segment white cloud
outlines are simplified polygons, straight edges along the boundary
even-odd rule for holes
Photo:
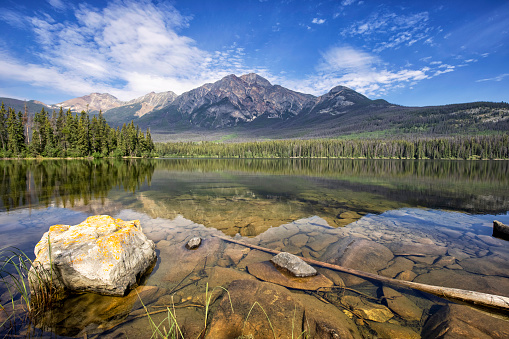
[[[396,89],[414,86],[421,81],[454,71],[455,66],[450,65],[439,62],[431,62],[429,66],[412,69],[412,65],[407,65],[398,69],[389,69],[387,64],[378,57],[367,52],[349,46],[347,47],[333,47],[323,53],[321,60],[316,67],[317,73],[310,75],[304,79],[292,80],[281,78],[272,79],[273,83],[279,83],[289,88],[299,91],[316,95],[321,95],[338,85],[346,86],[371,98],[382,97]],[[424,58],[428,63],[431,57]]]
[[[410,69],[404,68],[397,70],[390,70],[382,66],[381,60],[376,56],[364,51],[349,47],[333,47],[321,54],[322,58],[316,68],[318,73],[310,75],[306,79],[292,80],[281,78],[274,79],[273,82],[278,83],[298,91],[319,95],[327,92],[332,88],[338,85],[344,85],[370,97],[380,97],[385,95],[394,89],[414,85],[418,82],[435,76],[432,69],[428,67],[423,67],[419,69]]]
[[[333,72],[346,72],[363,70],[367,69],[379,60],[374,56],[365,52],[349,47],[334,47],[322,54],[322,60],[318,66],[318,71]]]
[[[79,96],[94,92],[108,92],[123,100],[133,99],[152,91],[173,91],[179,94],[202,85],[207,82],[213,82],[229,74],[259,73],[273,83],[307,93],[321,95],[337,85],[344,85],[371,97],[380,97],[397,88],[412,86],[418,82],[454,70],[454,66],[433,62],[427,67],[412,69],[411,65],[392,69],[377,56],[367,51],[348,46],[332,47],[322,53],[313,73],[298,79],[290,79],[288,74],[273,75],[267,68],[246,66],[244,49],[236,44],[226,46],[219,51],[209,52],[199,49],[194,40],[179,33],[180,29],[187,27],[191,20],[181,15],[175,8],[162,2],[125,0],[113,2],[101,10],[83,4],[74,9],[76,22],[58,22],[48,15],[40,14],[35,17],[12,16],[11,23],[21,22],[35,33],[37,37],[40,64],[23,62],[0,50],[0,78],[25,82],[43,88],[49,88],[72,95]],[[355,27],[355,34],[366,34],[367,38],[379,29],[390,31],[392,39],[385,41],[387,45],[379,44],[380,48],[410,43],[411,39],[424,39],[407,27],[426,21],[426,15],[399,18],[389,15],[380,16],[377,20],[364,23]],[[314,18],[315,24],[323,24],[325,19]],[[389,23],[397,23],[395,31]],[[430,62],[431,56],[424,61]]]
[[[316,24],[320,25],[325,23],[326,21],[327,20],[323,19],[314,18],[312,21],[313,24]]]
[[[76,21],[59,23],[47,14],[22,18],[37,38],[39,52],[37,56],[43,62],[39,65],[26,63],[3,54],[0,65],[0,76],[5,79],[22,80],[36,86],[51,87],[68,94],[83,95],[93,92],[108,92],[123,100],[131,99],[145,94],[151,91],[165,91],[172,90],[181,93],[229,74],[263,70],[244,67],[244,51],[236,46],[231,46],[221,52],[211,53],[199,49],[191,38],[178,34],[179,29],[188,26],[189,18],[183,16],[172,6],[162,2],[125,0],[112,2],[103,9],[97,9],[87,5],[81,5],[74,10]],[[16,23],[22,17],[9,15],[11,23]],[[58,6],[58,1],[51,1],[51,5]]]
[[[342,6],[348,6],[353,4],[357,1],[355,0],[343,0],[341,3]]]

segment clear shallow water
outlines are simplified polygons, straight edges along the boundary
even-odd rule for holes
[[[493,219],[509,224],[509,162],[318,160],[168,160],[2,162],[2,205],[0,213],[0,247],[15,246],[30,254],[43,233],[54,223],[77,224],[90,215],[107,214],[126,220],[139,218],[147,236],[156,243],[159,261],[140,292],[151,313],[164,310],[164,306],[176,305],[178,317],[192,338],[203,328],[204,318],[203,302],[206,286],[228,286],[233,280],[250,278],[249,264],[270,259],[272,255],[215,240],[214,235],[236,236],[239,240],[320,260],[327,260],[338,244],[345,239],[364,239],[382,246],[391,252],[385,261],[353,261],[354,268],[425,283],[509,296],[509,249],[506,242],[491,237]],[[66,301],[46,324],[61,336],[87,335],[146,337],[150,326],[136,298],[113,298],[82,294]],[[446,301],[414,291],[402,290],[404,294],[423,311],[421,321],[410,321],[395,314],[390,324],[419,333],[429,314]],[[340,277],[347,286],[380,300],[380,285],[346,275],[322,271],[336,283]],[[342,312],[351,305],[340,300],[342,293],[358,296],[355,292],[333,290],[312,295],[317,300],[326,300]],[[199,252],[186,253],[182,246],[192,235],[207,238]],[[362,323],[353,316],[360,336],[370,337],[382,330],[366,321]],[[212,306],[212,315],[221,303],[219,299]],[[292,290],[299,301],[303,293]],[[164,317],[166,313],[156,313],[153,317]],[[268,314],[275,321],[281,315]]]

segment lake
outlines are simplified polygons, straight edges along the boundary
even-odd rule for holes
[[[494,219],[509,225],[509,161],[342,160],[336,159],[141,159],[119,160],[86,160],[0,161],[0,248],[15,247],[33,257],[34,246],[52,224],[76,225],[92,215],[105,214],[125,220],[139,219],[146,235],[155,242],[158,258],[156,265],[136,290],[143,301],[145,310],[134,292],[123,298],[86,294],[71,296],[50,314],[37,321],[35,334],[45,337],[151,337],[152,333],[147,311],[155,323],[169,330],[174,315],[185,338],[197,338],[207,322],[209,337],[284,337],[311,334],[323,338],[327,321],[341,325],[346,337],[432,337],[447,316],[464,317],[465,306],[451,306],[447,300],[414,290],[396,288],[324,268],[318,268],[319,274],[335,285],[330,289],[306,290],[307,280],[298,281],[300,288],[283,288],[284,283],[261,283],[272,271],[266,262],[273,255],[217,238],[224,236],[243,242],[402,280],[509,296],[509,242],[491,236]],[[187,251],[184,244],[195,235],[205,239],[198,250]],[[0,291],[2,306],[11,298],[2,284]],[[17,324],[15,330],[26,335],[28,324]],[[495,313],[494,321],[504,322],[503,315]],[[476,330],[485,331],[476,324],[470,324]]]

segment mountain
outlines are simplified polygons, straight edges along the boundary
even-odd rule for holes
[[[371,100],[363,95],[343,86],[335,87],[325,94],[319,97],[290,90],[278,85],[273,85],[267,80],[256,74],[252,73],[238,77],[234,75],[229,75],[214,83],[204,85],[178,96],[173,102],[163,109],[152,112],[136,122],[144,127],[149,127],[155,131],[176,132],[185,130],[204,129],[222,129],[235,127],[249,129],[271,129],[280,130],[296,124],[304,124],[311,126],[323,120],[328,120],[333,117],[362,109],[381,109],[394,106],[383,100]]]
[[[169,125],[208,128],[219,128],[230,127],[253,122],[258,118],[286,120],[300,113],[306,103],[315,100],[314,96],[293,91],[277,85],[273,85],[267,80],[253,73],[240,76],[230,75],[212,84],[206,84],[179,96],[169,105],[163,109],[141,118],[139,123],[149,126],[171,126]]]

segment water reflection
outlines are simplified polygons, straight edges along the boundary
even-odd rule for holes
[[[107,214],[127,220],[140,219],[147,236],[156,243],[160,261],[140,292],[157,323],[163,320],[165,307],[174,305],[178,318],[190,337],[197,337],[204,326],[204,292],[208,286],[229,286],[231,294],[247,300],[245,292],[235,280],[247,280],[243,287],[262,284],[249,273],[250,265],[270,259],[271,255],[220,241],[215,235],[239,235],[242,241],[325,261],[341,260],[330,255],[343,251],[350,261],[342,264],[388,277],[505,295],[509,295],[507,243],[489,236],[494,213],[502,222],[509,223],[509,162],[350,160],[287,159],[283,160],[205,159],[109,160],[0,161],[0,222],[0,246],[17,245],[28,254],[51,224],[77,224],[92,214]],[[62,308],[43,323],[59,335],[76,335],[95,334],[113,337],[149,337],[147,320],[136,298],[119,299],[92,295],[80,295],[66,301]],[[329,312],[338,318],[345,317],[344,306],[354,311],[361,299],[372,304],[379,304],[381,293],[388,293],[382,285],[323,269],[319,271],[338,286],[342,283],[372,298],[366,299],[355,292],[332,290],[309,295],[294,291],[286,292],[300,312],[305,308],[308,316],[322,317],[323,300],[327,300],[334,309]],[[398,316],[395,310],[392,322],[379,323],[345,320],[365,337],[397,327],[420,333],[428,316],[444,305],[446,301],[417,292],[399,291],[415,304],[423,316],[422,321]],[[210,323],[216,326],[233,315],[221,312],[227,294],[218,291],[212,300]],[[206,238],[198,251],[186,252],[183,245],[192,235]],[[279,321],[278,328],[285,328],[293,320],[282,317],[274,310],[270,320]],[[249,312],[235,300],[236,315]],[[350,242],[361,252],[347,254]],[[4,301],[8,294],[0,289],[0,298]],[[452,210],[437,212],[436,208]]]
[[[357,209],[361,212],[381,212],[393,208],[394,203],[400,206],[421,206],[435,208],[444,208],[475,213],[503,213],[509,209],[509,161],[444,161],[382,160],[256,159],[209,159],[117,160],[96,160],[0,161],[0,210],[10,210],[24,206],[35,207],[55,204],[63,207],[89,204],[93,200],[103,201],[112,190],[120,188],[132,193],[144,191],[143,183],[151,184],[154,174],[159,181],[149,189],[157,201],[163,195],[169,199],[186,200],[190,195],[194,199],[201,196],[200,206],[215,198],[225,198],[231,201],[255,198],[270,203],[284,202],[294,204],[320,204],[321,198],[309,196],[310,191],[322,196],[321,190],[364,193],[383,197],[388,204],[366,209],[359,206],[346,206],[348,210]],[[327,197],[326,206],[336,205],[337,198]],[[324,213],[325,217],[335,217],[342,213]],[[321,209],[311,208],[308,213],[317,213]]]
[[[145,181],[150,184],[151,176],[154,171],[155,163],[150,161],[138,160],[134,161],[124,160],[46,160],[42,161],[20,160],[0,161],[0,191],[1,199],[0,210],[10,210],[21,207],[47,207],[54,204],[64,207],[74,207],[79,201],[86,206],[92,199],[104,199],[113,187],[122,187],[125,191],[136,192]]]

